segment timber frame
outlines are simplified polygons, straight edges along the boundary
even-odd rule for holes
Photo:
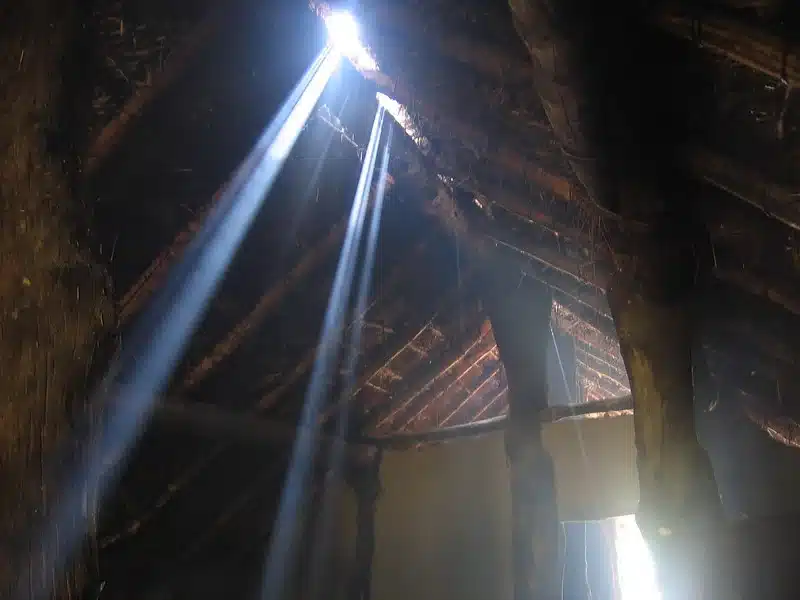
[[[578,410],[610,416],[634,409],[643,499],[639,520],[679,598],[686,597],[688,548],[699,544],[699,531],[718,530],[719,499],[706,452],[696,440],[696,405],[714,404],[696,382],[700,379],[784,447],[800,445],[793,375],[800,360],[800,300],[796,246],[800,225],[797,197],[800,180],[790,168],[798,156],[793,90],[798,78],[797,52],[765,22],[729,7],[694,12],[674,3],[654,2],[648,10],[628,7],[621,22],[562,7],[554,16],[543,0],[514,0],[502,8],[440,0],[421,8],[412,2],[363,3],[365,35],[381,66],[381,73],[348,74],[355,100],[349,112],[321,105],[308,135],[331,135],[333,152],[355,172],[364,138],[359,116],[372,110],[374,91],[382,90],[404,105],[431,147],[424,153],[407,138],[397,142],[390,168],[393,217],[422,225],[392,238],[367,313],[354,316],[347,328],[364,327],[364,351],[353,394],[326,406],[321,449],[331,442],[339,413],[364,425],[346,449],[355,466],[372,463],[378,448],[430,443],[503,427],[514,440],[519,395],[538,403],[532,423],[568,416],[543,404],[546,394],[527,381],[517,395],[510,363],[523,345],[540,350],[533,341],[503,341],[485,274],[486,264],[504,264],[504,284],[522,277],[528,300],[548,295],[553,329],[570,340],[582,399],[597,406]],[[180,516],[182,503],[253,443],[284,447],[292,442],[305,382],[313,364],[318,323],[296,313],[322,313],[342,230],[341,215],[332,209],[295,237],[283,263],[270,268],[251,259],[233,271],[155,420],[155,430],[200,434],[199,450],[166,459],[160,490],[111,519],[99,545],[112,551]],[[247,22],[251,8],[245,0],[221,20],[217,9],[187,24],[159,76],[110,112],[90,148],[84,174],[102,215],[120,206],[137,215],[140,171],[169,162],[147,136],[148,128],[178,139],[193,126],[188,114],[166,125],[170,102],[183,106],[212,72],[220,91],[209,95],[209,131],[177,147],[197,173],[209,166],[196,147],[214,144],[213,131],[226,127],[227,96],[242,92],[237,108],[254,116],[187,202],[191,216],[175,208],[149,247],[139,246],[136,234],[103,240],[113,250],[119,326],[124,333],[214,203],[253,132],[270,117],[256,85],[243,92],[221,58],[214,71],[204,63],[237,41],[227,24]],[[283,470],[276,464],[255,480],[230,473],[189,547],[198,553],[227,530],[244,529]],[[656,101],[665,88],[706,94],[709,82],[728,85],[740,103],[728,108],[724,97],[709,92],[696,111],[711,123],[707,131],[666,130],[657,123],[680,124],[689,109]],[[631,53],[655,63],[667,56],[689,57],[697,72],[648,72],[639,91],[629,83]],[[333,207],[346,193],[345,177],[326,171],[328,187],[315,183],[317,194]],[[276,255],[279,247],[259,238],[250,244],[250,256]],[[535,521],[550,540],[553,507],[545,507]],[[169,199],[179,176],[172,174],[152,187]],[[719,530],[708,539],[749,538],[750,532]],[[266,70],[257,59],[234,54],[252,73]],[[281,312],[295,304],[302,307],[286,319],[292,335],[282,330]],[[609,44],[606,55],[588,44],[617,39],[633,45]],[[621,101],[619,113],[600,100],[606,95]],[[546,481],[546,457],[531,461]],[[265,223],[261,230],[276,238],[281,227]],[[155,451],[142,464],[162,464]],[[250,456],[243,462],[257,471],[261,464]],[[363,581],[353,586],[367,598]],[[776,115],[769,100],[782,101]]]

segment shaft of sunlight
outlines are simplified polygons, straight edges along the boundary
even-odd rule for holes
[[[334,480],[338,479],[344,465],[345,449],[349,426],[349,400],[354,392],[355,386],[355,375],[361,348],[362,318],[366,314],[369,291],[374,265],[386,186],[392,128],[389,128],[381,162],[377,176],[377,183],[373,199],[369,231],[363,257],[363,262],[353,315],[354,325],[349,339],[344,369],[344,381],[341,387],[338,409],[334,442],[327,457],[327,472],[329,477]],[[311,576],[312,586],[309,596],[311,600],[324,597],[325,592],[319,589],[315,582],[326,581],[328,538],[336,513],[335,501],[327,485],[322,495],[322,516],[315,537]]]
[[[351,296],[368,201],[370,183],[373,177],[378,147],[385,115],[384,109],[379,106],[373,124],[348,223],[348,229],[335,275],[321,334],[316,357],[305,399],[300,421],[267,555],[261,598],[269,600],[280,600],[285,588],[289,562],[294,554],[294,545],[298,524],[298,518],[306,504],[314,460],[315,448],[318,437],[318,419],[322,401],[329,387],[339,353],[344,329],[343,322]]]
[[[617,560],[617,570],[621,600],[661,600],[654,563],[650,552],[633,515],[626,515],[615,519],[615,545]]]
[[[69,561],[87,530],[86,498],[90,497],[99,505],[113,482],[117,469],[151,413],[157,396],[161,393],[241,242],[340,60],[339,54],[327,47],[308,69],[232,179],[219,203],[170,275],[155,300],[135,326],[120,355],[91,398],[92,406],[103,406],[107,412],[101,435],[83,440],[89,449],[85,460],[69,473],[54,513],[34,548],[27,567],[20,575],[20,594],[27,598],[36,598],[48,595],[56,573]]]
[[[392,130],[389,128],[380,166],[377,175],[377,183],[374,195],[371,218],[366,247],[364,253],[364,263],[360,278],[354,315],[354,319],[358,319],[350,340],[349,349],[345,370],[348,380],[342,392],[347,399],[354,390],[354,376],[360,351],[361,335],[363,329],[361,321],[366,312],[367,304],[376,255],[381,220],[386,189]],[[347,422],[346,416],[347,402],[340,402],[340,429],[337,437],[344,439],[347,432],[341,428],[346,426]]]
[[[355,375],[361,348],[362,319],[367,310],[367,304],[374,266],[386,187],[386,178],[390,153],[392,129],[389,127],[377,176],[377,181],[371,206],[370,224],[363,256],[363,263],[360,274],[353,317],[354,325],[348,343],[344,369],[344,381],[341,387],[339,407],[334,443],[327,457],[327,476],[335,482],[344,468],[345,449],[349,425],[348,400],[353,395],[355,387]],[[336,514],[336,508],[332,490],[326,485],[322,495],[322,515],[315,534],[312,561],[310,599],[315,600],[326,596],[326,591],[321,590],[316,583],[326,581],[326,570],[328,563],[326,554],[329,548],[329,537]]]

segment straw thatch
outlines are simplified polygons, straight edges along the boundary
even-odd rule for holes
[[[41,0],[7,6],[0,20],[0,77],[2,89],[0,96],[0,282],[0,381],[4,394],[0,416],[0,596],[8,597],[23,567],[34,527],[51,512],[53,491],[44,484],[43,471],[76,417],[83,411],[82,400],[88,372],[106,330],[113,325],[113,313],[104,268],[95,263],[78,233],[83,227],[76,218],[75,162],[63,157],[76,154],[82,144],[77,99],[87,98],[84,82],[71,80],[82,72],[70,68],[69,60],[84,61],[87,47],[81,3]],[[77,586],[81,568],[51,580],[65,593]],[[24,581],[22,585],[38,585],[42,582]]]

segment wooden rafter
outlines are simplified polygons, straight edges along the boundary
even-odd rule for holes
[[[85,174],[92,174],[98,166],[117,146],[130,126],[152,102],[157,97],[165,91],[183,72],[200,50],[214,35],[225,21],[223,17],[225,12],[216,8],[188,34],[181,46],[171,54],[164,68],[151,85],[138,88],[136,92],[125,104],[116,117],[108,123],[90,145],[85,166]]]
[[[189,404],[177,402],[170,402],[165,404],[156,412],[156,418],[163,423],[173,422],[179,424],[183,427],[200,433],[213,431],[216,437],[225,440],[235,440],[245,442],[271,442],[279,445],[288,444],[294,441],[296,434],[296,426],[291,423],[253,419],[249,416],[238,415],[212,405],[196,402]],[[370,451],[367,447],[357,444],[348,444],[346,452],[348,458],[355,461],[362,460]],[[317,434],[320,444],[332,444],[336,442],[336,437],[322,433],[321,428]]]
[[[497,362],[497,345],[487,343],[475,348],[478,352],[477,356],[473,358],[463,367],[459,373],[442,388],[436,391],[430,399],[416,411],[409,416],[399,425],[394,428],[399,431],[407,430],[416,421],[420,419],[430,407],[439,407],[442,400],[448,397],[457,397],[458,392],[466,392],[468,400],[475,394],[474,380],[477,369],[477,377],[480,382],[477,388],[487,382],[499,370],[499,366],[488,378],[481,371],[487,360]],[[426,389],[434,389],[434,381],[426,385]]]
[[[488,330],[482,328],[485,318],[482,314],[478,313],[471,317],[462,340],[454,343],[442,356],[434,358],[414,379],[407,387],[407,391],[399,398],[393,398],[390,410],[383,412],[371,420],[370,429],[380,429],[392,422],[399,413],[405,410],[427,391],[435,380],[449,373],[451,369],[455,369],[485,338]]]
[[[313,345],[304,355],[290,372],[284,376],[276,387],[263,395],[258,404],[259,410],[266,411],[276,405],[292,387],[301,381],[311,368],[316,358],[317,347]],[[390,295],[413,267],[417,259],[421,256],[428,246],[424,242],[414,246],[409,254],[409,258],[393,270],[377,297],[368,305],[367,312],[369,312],[376,303]],[[357,323],[359,319],[355,319],[347,325],[348,332]],[[358,317],[363,318],[365,314]]]
[[[119,302],[119,317],[120,325],[125,325],[141,308],[146,301],[161,284],[174,261],[180,256],[200,229],[202,224],[211,208],[221,196],[224,190],[224,185],[215,193],[211,203],[202,209],[198,214],[183,230],[178,233],[171,244],[160,253],[125,294]]]
[[[488,386],[493,382],[497,382],[501,371],[501,367],[497,367],[476,386],[472,390],[468,389],[466,397],[458,403],[456,407],[450,411],[444,418],[438,421],[437,426],[441,427],[445,426],[477,396]]]
[[[705,14],[700,16],[701,28],[695,27],[693,18],[674,10],[665,10],[656,16],[656,21],[659,26],[673,34],[695,42],[703,47],[742,65],[769,76],[786,82],[794,88],[800,83],[800,58],[795,50],[787,47],[780,39],[761,30],[719,15]]]
[[[792,194],[776,185],[765,182],[757,174],[739,165],[733,165],[729,159],[703,148],[688,148],[688,166],[695,176],[762,210],[767,214],[794,228],[800,228],[800,217]],[[795,54],[785,51],[785,45],[775,38],[734,22],[716,17],[705,17],[702,27],[704,37],[699,41],[706,47],[766,74],[787,81],[790,85],[795,86],[800,62]],[[502,144],[493,148],[492,160],[509,171],[524,177],[564,200],[581,202],[585,200],[586,193],[564,176],[548,171]],[[436,102],[421,102],[417,97],[417,93],[394,81],[391,92],[397,100],[425,117],[439,121],[445,119],[447,129],[472,146],[486,139],[487,134],[460,119],[451,111],[444,111],[436,106]],[[501,72],[505,65],[519,62],[505,50],[495,47],[481,51],[480,55],[471,49],[467,39],[461,40],[457,34],[450,32],[443,37],[457,41],[448,42],[442,49],[449,58],[457,60],[484,75]],[[658,24],[671,32],[687,37],[693,36],[692,19],[673,12],[663,12],[657,19]],[[396,6],[384,10],[384,23],[389,27],[420,25],[420,17]],[[536,129],[541,132],[550,132],[549,124],[536,122]]]
[[[470,283],[471,273],[461,282],[466,284],[465,288],[455,287],[448,292],[430,315],[420,317],[418,313],[405,322],[392,338],[391,342],[383,345],[358,377],[354,386],[352,396],[340,399],[324,410],[322,418],[325,422],[336,414],[357,395],[381,370],[386,368],[426,330],[430,328],[437,319],[443,315],[454,314],[457,306],[464,300],[463,295],[465,291],[469,294],[472,290]]]
[[[246,335],[259,325],[283,300],[291,291],[323,262],[342,239],[346,229],[347,221],[341,221],[332,228],[326,236],[306,253],[285,277],[269,288],[259,299],[256,304],[246,316],[229,331],[225,338],[216,344],[209,354],[190,369],[177,393],[181,393],[195,386],[220,362],[233,353],[242,342]]]

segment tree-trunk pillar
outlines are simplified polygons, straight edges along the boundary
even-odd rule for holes
[[[63,573],[36,573],[34,580],[21,576],[29,559],[34,534],[51,513],[54,491],[44,484],[43,470],[57,447],[70,436],[70,421],[83,406],[87,373],[106,330],[113,325],[113,309],[104,268],[95,263],[76,233],[83,230],[74,214],[80,205],[75,196],[92,90],[89,75],[91,3],[66,0],[31,0],[4,4],[0,27],[0,256],[0,385],[3,395],[0,405],[0,598],[29,597],[32,589],[55,588],[54,596],[68,596],[81,586],[80,566]],[[37,556],[37,564],[52,564],[52,557]]]
[[[375,544],[375,517],[377,501],[381,490],[380,479],[380,469],[382,457],[381,452],[377,452],[364,464],[360,464],[351,468],[348,474],[348,482],[355,495],[357,512],[356,517],[356,538],[353,570],[348,589],[348,600],[367,600],[371,599],[372,573],[372,568]]]
[[[495,269],[488,281],[485,297],[488,312],[508,382],[509,418],[505,433],[506,449],[510,471],[512,511],[512,536],[514,600],[550,600],[560,597],[559,556],[559,526],[555,494],[554,470],[552,460],[543,445],[541,424],[539,416],[540,410],[547,407],[548,392],[546,351],[550,340],[550,320],[552,301],[550,290],[541,284],[522,280],[514,270]]]
[[[696,437],[691,350],[692,346],[692,286],[664,285],[681,281],[673,275],[691,267],[691,261],[674,254],[669,261],[641,261],[637,268],[617,277],[608,291],[608,298],[618,332],[622,354],[629,375],[634,403],[634,419],[640,494],[640,503],[636,518],[655,560],[665,600],[708,598],[712,566],[709,561],[721,514],[720,502],[709,458]]]

